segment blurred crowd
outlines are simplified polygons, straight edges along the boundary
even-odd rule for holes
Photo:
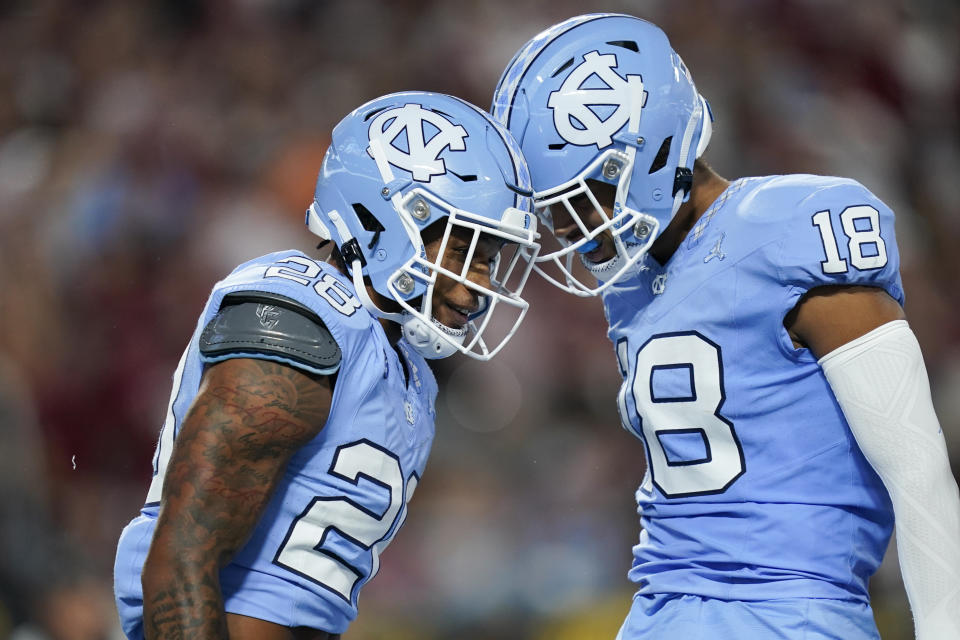
[[[960,236],[960,6],[951,1],[731,0],[717,1],[428,0],[9,0],[0,4],[0,638],[23,640],[115,640],[119,635],[110,591],[116,537],[143,501],[151,471],[151,455],[170,391],[171,375],[212,284],[240,262],[271,250],[314,247],[301,222],[332,126],[355,106],[384,93],[412,88],[453,93],[486,108],[501,71],[521,44],[554,21],[589,11],[622,11],[650,19],[664,27],[715,111],[715,137],[706,158],[726,177],[794,172],[846,175],[864,183],[896,210],[909,318],[924,350],[938,411],[958,471],[960,465],[960,254],[955,245]],[[620,379],[597,300],[572,300],[535,281],[529,290],[533,309],[506,351],[485,365],[452,358],[437,365],[442,390],[434,452],[405,527],[384,555],[383,571],[361,594],[360,618],[346,639],[612,639],[629,605],[631,585],[625,578],[638,528],[631,495],[643,474],[642,444],[619,427],[614,398]],[[885,640],[909,638],[911,626],[893,548],[873,584],[876,614]]]

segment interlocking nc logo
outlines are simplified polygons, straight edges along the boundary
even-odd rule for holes
[[[652,291],[654,295],[662,295],[665,291],[667,278],[667,274],[658,274],[653,280],[651,284]]]
[[[388,163],[412,174],[414,181],[429,181],[432,176],[445,174],[446,170],[445,163],[439,156],[448,146],[451,151],[462,151],[466,149],[465,138],[469,135],[462,126],[454,124],[441,114],[423,108],[417,104],[408,104],[400,108],[388,109],[377,116],[370,125],[368,135],[370,141],[378,140]],[[373,145],[367,147],[367,152],[375,158]],[[431,131],[433,135],[428,139],[424,139]]]
[[[630,116],[630,103],[631,93],[642,84],[640,75],[627,75],[625,80],[614,69],[617,65],[617,57],[612,54],[601,55],[596,50],[586,54],[584,61],[569,74],[559,89],[551,93],[547,105],[554,111],[554,124],[561,137],[569,143],[579,146],[595,145],[600,149],[612,144],[612,136],[626,124]],[[613,106],[616,110],[605,119],[601,119],[590,106]],[[584,83],[594,75],[604,82],[608,88],[581,88]]]

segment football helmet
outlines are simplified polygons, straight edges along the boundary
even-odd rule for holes
[[[459,351],[482,361],[494,356],[516,331],[529,306],[521,295],[539,249],[536,217],[532,212],[532,192],[528,168],[513,137],[484,111],[460,99],[436,93],[406,92],[382,96],[355,109],[334,128],[331,142],[318,176],[314,200],[307,211],[306,223],[310,231],[337,244],[362,304],[373,315],[400,323],[403,335],[415,350],[428,358],[442,358]],[[477,293],[482,303],[463,328],[452,328],[439,323],[431,313],[434,286],[439,274],[454,279]],[[484,236],[494,238],[501,249],[491,268],[491,288],[481,286],[467,278],[477,244]],[[455,227],[471,233],[472,241],[459,274],[441,266],[448,240]],[[429,260],[420,232],[436,223],[446,221],[437,258]],[[380,308],[366,292],[364,277],[379,294],[400,304],[400,313]],[[513,323],[496,323],[497,339],[486,335],[496,308],[512,310]]]
[[[568,19],[535,36],[517,53],[498,82],[491,109],[494,118],[514,134],[531,168],[536,211],[542,222],[555,231],[551,209],[562,206],[580,231],[557,239],[561,247],[538,256],[536,270],[553,284],[575,295],[594,296],[641,267],[643,256],[690,193],[694,160],[704,152],[712,133],[712,117],[707,103],[697,91],[689,71],[660,28],[644,20],[622,14],[589,14]],[[597,236],[610,232],[617,255],[604,263],[593,263],[584,256],[598,246]],[[602,181],[616,187],[612,216],[606,214],[586,181]],[[585,197],[603,222],[591,229],[570,202]],[[597,281],[573,268],[577,253]]]

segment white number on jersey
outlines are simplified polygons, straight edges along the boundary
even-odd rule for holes
[[[271,266],[264,272],[264,277],[280,277],[307,286],[313,285],[314,291],[340,313],[350,316],[362,306],[359,300],[341,283],[331,274],[325,273],[316,279],[321,272],[321,268],[316,262],[300,256],[290,256],[277,262],[292,265],[299,265],[303,269],[297,269],[292,266]]]
[[[733,424],[719,413],[725,398],[722,374],[722,361],[719,347],[698,333],[658,334],[646,342],[637,353],[633,380],[624,383],[618,402],[624,426],[629,424],[626,414],[626,393],[631,393],[636,406],[641,429],[648,453],[649,471],[656,486],[666,497],[673,498],[724,492],[745,470],[743,453]],[[703,453],[692,459],[671,457],[663,444],[680,438]],[[626,342],[622,340],[617,349],[622,373],[628,370]],[[683,382],[667,392],[662,387],[661,374]]]
[[[411,476],[405,486],[399,460],[391,453],[365,440],[338,447],[329,472],[358,486],[361,476],[389,493],[389,501],[385,509],[379,513],[346,497],[317,497],[292,524],[273,562],[325,587],[350,603],[356,586],[364,576],[363,572],[332,551],[324,549],[324,543],[332,532],[371,554],[371,579],[379,570],[379,555],[388,544],[406,516],[406,506],[417,486],[417,476]]]
[[[852,265],[860,271],[882,268],[888,262],[885,243],[881,235],[879,220],[879,212],[874,207],[867,205],[857,205],[845,208],[841,214],[840,219],[844,232],[848,239],[848,254]],[[821,262],[823,274],[835,274],[848,272],[847,260],[841,258],[831,219],[829,209],[815,213],[811,223],[819,229],[824,248],[826,260]],[[858,221],[866,221],[864,228],[857,229]],[[865,255],[864,248],[868,248],[869,252]]]

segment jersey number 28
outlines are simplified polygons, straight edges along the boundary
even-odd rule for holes
[[[328,473],[359,487],[362,477],[368,484],[377,486],[388,498],[384,507],[374,509],[346,496],[316,497],[292,524],[273,562],[326,588],[347,602],[352,602],[359,583],[373,577],[379,569],[379,555],[390,542],[406,516],[406,506],[419,482],[415,473],[405,483],[399,460],[393,453],[366,439],[338,447]],[[361,567],[368,561],[351,560],[369,555],[369,573]],[[350,549],[349,554],[337,553],[336,548]],[[331,544],[331,537],[340,538],[339,546]]]

